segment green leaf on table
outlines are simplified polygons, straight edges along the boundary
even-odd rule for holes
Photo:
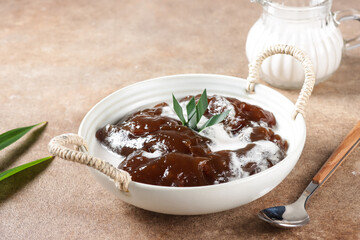
[[[54,158],[54,156],[50,156],[45,158],[44,158],[27,163],[11,169],[5,171],[1,173],[0,174],[0,181],[4,180],[4,179],[9,177],[17,173],[33,166],[39,164],[43,162]]]
[[[43,122],[30,126],[18,128],[8,131],[0,135],[0,150],[1,150],[15,142],[23,136],[33,128],[40,125],[44,124],[48,124],[46,120],[45,122]]]

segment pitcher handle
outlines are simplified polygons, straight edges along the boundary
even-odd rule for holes
[[[360,23],[360,11],[355,9],[347,9],[349,10],[344,10],[336,11],[334,14],[334,20],[337,25],[338,25],[342,22],[352,20],[359,21]],[[345,47],[346,50],[350,50],[354,48],[360,47],[360,33],[359,35],[353,38],[349,39],[348,40],[344,39]]]
[[[305,110],[306,104],[312,92],[315,82],[315,77],[314,68],[312,63],[308,55],[304,52],[296,47],[284,44],[279,44],[272,46],[268,47],[258,56],[257,56],[253,62],[249,64],[249,71],[247,91],[250,93],[253,93],[255,84],[259,81],[259,77],[261,65],[263,61],[267,58],[276,54],[284,54],[292,56],[299,61],[300,61],[304,69],[305,76],[305,80],[301,90],[298,98],[295,104],[294,110],[292,114],[292,118],[295,119],[299,112],[305,117]]]

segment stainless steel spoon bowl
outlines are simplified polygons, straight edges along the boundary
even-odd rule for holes
[[[309,223],[310,219],[308,214],[305,209],[307,201],[310,197],[331,175],[336,169],[360,142],[360,121],[358,121],[356,125],[345,138],[342,142],[325,163],[315,176],[299,198],[293,203],[289,205],[272,207],[261,210],[258,214],[259,218],[277,227],[286,228],[299,227]]]

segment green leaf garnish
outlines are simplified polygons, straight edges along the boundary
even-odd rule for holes
[[[27,163],[11,169],[5,171],[1,173],[0,174],[0,181],[4,180],[4,179],[9,177],[21,171],[26,169],[43,162],[54,158],[54,156],[51,156],[44,158]]]
[[[207,127],[213,126],[214,125],[224,120],[227,116],[231,110],[228,110],[222,113],[211,117],[199,130],[199,132],[203,130]]]
[[[192,97],[186,107],[187,111],[188,119],[187,127],[188,126],[192,129],[196,129],[197,127],[196,108],[196,104],[195,99],[196,98]]]
[[[186,106],[187,114],[187,115],[189,119],[193,117],[193,116],[196,112],[196,104],[195,99],[196,98],[192,97]]]
[[[205,89],[199,99],[197,105],[193,96],[186,106],[187,118],[188,118],[187,122],[185,119],[182,108],[177,100],[173,94],[173,104],[175,113],[176,113],[183,125],[188,127],[194,130],[199,132],[203,130],[207,127],[212,126],[222,121],[226,118],[230,111],[230,109],[220,114],[212,116],[202,127],[198,128],[197,125],[200,121],[201,118],[206,111],[208,106],[208,102],[206,89]]]
[[[203,115],[206,111],[208,106],[208,102],[206,89],[205,88],[196,106],[196,111],[197,123],[201,121],[200,120]]]
[[[30,126],[18,128],[8,131],[0,135],[0,150],[1,150],[15,142],[23,136],[33,128],[37,126],[42,124],[46,124],[48,122],[44,121],[46,122],[43,122]]]
[[[175,111],[183,125],[187,124],[186,123],[186,121],[183,114],[182,108],[177,100],[173,94],[173,107]]]

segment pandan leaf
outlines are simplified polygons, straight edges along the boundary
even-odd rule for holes
[[[173,97],[173,107],[175,112],[179,118],[183,125],[186,125],[186,121],[184,117],[182,108],[177,100],[174,95],[172,95]]]
[[[214,125],[222,121],[226,118],[230,111],[231,110],[228,110],[222,113],[211,117],[199,130],[199,132],[203,130],[207,127],[213,126]]]
[[[40,125],[45,124],[47,124],[46,120],[45,122],[43,122],[30,126],[18,128],[8,131],[0,135],[0,150],[1,150],[15,142],[23,136],[33,128]]]
[[[202,94],[199,99],[197,105],[194,97],[192,97],[186,106],[187,115],[188,117],[188,121],[186,121],[184,117],[182,108],[177,100],[173,94],[173,104],[174,110],[178,116],[184,126],[186,126],[194,130],[195,131],[199,132],[208,127],[218,123],[225,119],[228,114],[229,114],[230,110],[228,110],[218,115],[212,116],[200,129],[200,131],[197,127],[197,123],[198,124],[201,118],[206,111],[208,107],[208,101],[206,89],[205,88]]]
[[[197,125],[197,123],[196,118],[197,120],[196,113],[196,104],[195,99],[196,98],[192,97],[186,107],[187,111],[188,119],[188,126],[192,129],[196,129]]]
[[[205,89],[202,94],[198,101],[198,102],[196,106],[196,111],[197,123],[201,121],[200,120],[203,115],[206,111],[208,106],[208,102],[206,89]]]
[[[0,174],[0,181],[4,180],[4,179],[9,177],[17,173],[33,166],[39,164],[43,162],[54,158],[53,156],[49,156],[49,157],[44,158],[27,163],[11,169],[5,171],[1,173]]]

